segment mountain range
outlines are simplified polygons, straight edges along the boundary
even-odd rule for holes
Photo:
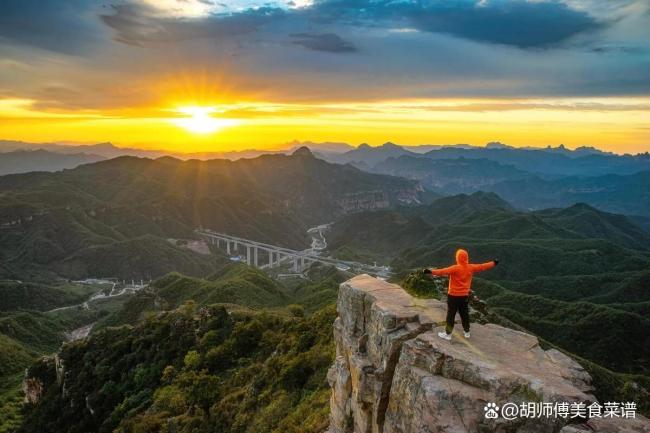
[[[515,148],[498,143],[491,143],[486,147],[450,146],[437,148],[420,154],[392,143],[376,147],[365,145],[347,152],[322,157],[332,162],[351,164],[369,172],[393,175],[415,180],[428,190],[443,195],[489,191],[496,192],[514,206],[523,210],[531,210],[552,207],[564,207],[581,201],[606,211],[641,217],[650,215],[650,199],[645,191],[650,191],[650,154],[620,155],[603,152],[593,148],[579,148],[573,151],[562,147],[537,149],[529,148]]]
[[[198,431],[321,433],[327,426],[327,370],[334,360],[333,327],[338,283],[349,277],[335,268],[313,265],[299,278],[282,278],[227,259],[216,247],[200,254],[176,240],[196,239],[195,229],[201,227],[297,249],[308,248],[307,228],[333,222],[325,235],[330,256],[392,266],[395,281],[411,280],[424,267],[449,265],[458,247],[468,248],[472,261],[501,260],[498,267],[475,278],[474,291],[501,322],[525,330],[579,358],[595,379],[599,397],[605,401],[639,400],[639,410],[647,413],[650,318],[650,235],[638,226],[647,219],[608,212],[583,202],[530,211],[491,191],[441,196],[424,189],[426,181],[363,171],[353,165],[323,161],[306,147],[290,154],[262,155],[252,159],[182,160],[166,156],[155,159],[123,156],[60,171],[12,174],[0,178],[0,431],[126,432],[194,429]],[[440,159],[408,154],[377,161],[376,168],[407,157],[452,179],[460,165],[496,178],[505,165],[487,158]],[[154,280],[142,290],[85,304],[88,297],[112,292],[111,283],[75,280],[90,277]],[[569,179],[533,174],[511,163],[508,177],[491,184],[475,174],[466,176],[484,187],[535,180],[552,183]],[[642,203],[642,187],[629,190]],[[388,145],[386,153],[403,152],[394,145]],[[640,173],[616,177],[645,179]],[[454,180],[470,192],[470,185]]]
[[[35,150],[18,150],[4,153],[0,153],[0,176],[4,175],[40,171],[51,172],[74,168],[80,165],[90,163],[101,161],[107,158],[95,154],[81,153],[59,153],[40,149]]]
[[[541,173],[554,172],[564,175],[591,173],[595,170],[602,174],[617,172],[621,174],[638,171],[638,166],[634,165],[635,156],[629,155],[618,155],[591,147],[584,146],[571,150],[562,145],[555,147],[514,147],[498,142],[487,143],[484,147],[467,144],[435,145],[424,144],[418,145],[397,145],[389,141],[379,146],[371,146],[366,143],[355,146],[342,142],[319,142],[294,140],[270,149],[252,149],[233,151],[178,152],[166,150],[119,147],[109,142],[93,144],[37,143],[6,140],[0,140],[0,154],[9,152],[42,150],[60,154],[71,154],[84,153],[109,159],[121,156],[135,156],[155,159],[164,156],[170,156],[180,159],[229,159],[252,158],[265,154],[290,154],[301,147],[307,147],[320,158],[337,163],[350,163],[362,166],[367,169],[389,158],[396,158],[402,156],[426,156],[439,159],[473,158],[493,160],[502,164],[519,166],[523,169],[535,173],[538,161],[543,161]],[[588,157],[574,164],[567,160]],[[51,171],[44,167],[41,171]]]
[[[48,271],[70,278],[90,276],[111,276],[123,278],[150,279],[172,270],[193,274],[201,273],[211,266],[205,257],[169,243],[166,239],[194,237],[193,230],[202,227],[261,241],[301,249],[308,247],[307,229],[333,220],[344,213],[417,204],[431,195],[422,191],[415,182],[401,178],[367,173],[351,166],[331,164],[317,158],[305,147],[289,155],[264,155],[254,159],[229,160],[187,161],[164,157],[155,160],[132,157],[121,157],[55,173],[31,173],[0,177],[0,275],[20,279],[24,272]]]
[[[253,159],[263,155],[288,155],[303,147],[308,148],[318,158],[335,164],[352,165],[366,172],[396,176],[416,181],[424,188],[439,196],[493,190],[518,209],[529,210],[568,206],[578,202],[584,202],[603,210],[636,217],[639,224],[647,229],[650,225],[642,220],[650,215],[650,198],[646,191],[650,190],[650,154],[618,155],[589,147],[581,147],[571,151],[564,146],[540,148],[517,148],[498,142],[488,143],[484,148],[461,144],[443,146],[439,145],[401,146],[390,142],[374,147],[364,143],[355,148],[345,143],[335,142],[301,142],[296,140],[274,150],[250,150],[230,152],[211,152],[184,154],[157,150],[119,148],[109,143],[73,146],[54,143],[37,144],[7,141],[0,141],[0,151],[11,151],[0,154],[0,174],[18,173],[34,171],[57,171],[87,163],[126,155],[154,159],[170,156],[180,160],[241,159]]]
[[[226,159],[235,160],[243,158],[253,158],[268,154],[290,154],[301,147],[306,147],[320,155],[343,153],[355,148],[347,143],[333,142],[292,141],[273,149],[251,149],[231,151],[179,152],[157,149],[146,149],[127,147],[119,147],[109,142],[89,144],[39,143],[5,140],[0,140],[0,163],[11,156],[17,160],[22,155],[26,160],[29,153],[38,151],[42,154],[54,158],[60,155],[70,155],[81,156],[85,154],[98,160],[115,158],[122,156],[131,156],[155,159],[165,156],[169,156],[183,160],[197,159],[201,160],[218,159]],[[46,164],[33,168],[14,172],[41,171],[59,171],[50,167]],[[95,161],[80,161],[77,165],[82,163]],[[61,168],[72,168],[75,166],[67,166]]]

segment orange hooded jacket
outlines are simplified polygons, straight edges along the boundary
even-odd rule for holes
[[[456,253],[456,264],[442,269],[431,269],[431,274],[439,276],[449,276],[449,283],[448,294],[454,296],[468,296],[470,291],[472,278],[474,273],[492,269],[495,265],[494,261],[478,264],[470,264],[467,251],[459,248]]]

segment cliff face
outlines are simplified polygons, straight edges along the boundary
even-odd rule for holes
[[[483,325],[473,324],[471,340],[467,340],[456,332],[451,343],[436,336],[445,320],[446,306],[439,301],[413,298],[398,286],[362,274],[342,284],[340,288],[337,306],[339,317],[335,320],[336,359],[328,375],[332,390],[329,433],[509,432],[556,432],[577,427],[564,425],[573,420],[566,418],[518,418],[510,420],[486,417],[486,403],[495,403],[500,407],[506,402],[591,403],[597,401],[591,393],[591,378],[579,364],[557,350],[544,351],[534,336],[492,324]],[[606,425],[596,431],[610,431]]]

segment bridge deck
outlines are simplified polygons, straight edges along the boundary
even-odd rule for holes
[[[300,251],[266,243],[243,238],[223,233],[214,232],[210,230],[197,230],[197,233],[203,236],[215,239],[234,242],[246,246],[261,248],[266,250],[280,253],[297,258],[334,265],[334,266],[341,265],[354,269],[365,271],[372,273],[376,273],[380,272],[387,273],[385,268],[353,261],[348,261],[327,257],[323,257],[313,253],[311,249]]]

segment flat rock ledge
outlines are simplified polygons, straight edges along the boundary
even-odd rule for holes
[[[443,329],[447,306],[437,300],[414,298],[398,286],[366,275],[360,275],[341,284],[337,304],[338,317],[334,324],[336,358],[327,375],[331,388],[329,433],[353,433],[560,432],[564,433],[601,432],[650,432],[648,420],[637,415],[637,420],[616,419],[579,425],[566,425],[572,420],[561,418],[518,418],[513,420],[485,418],[485,407],[488,402],[496,404],[530,402],[564,403],[581,402],[588,405],[598,400],[592,395],[591,377],[577,362],[555,349],[544,351],[535,336],[493,324],[472,324],[470,340],[465,340],[457,325],[451,342],[438,338],[437,332]]]

